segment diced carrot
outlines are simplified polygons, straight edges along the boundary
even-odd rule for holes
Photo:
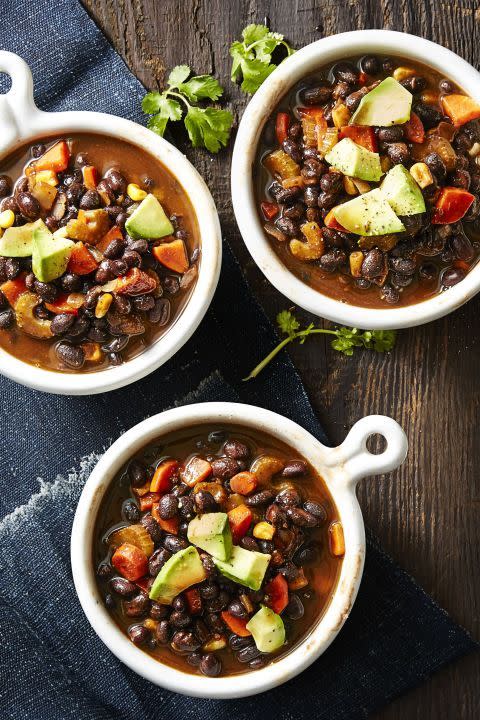
[[[233,542],[237,543],[245,536],[248,531],[252,521],[252,512],[245,504],[241,504],[231,510],[227,513],[232,534]]]
[[[182,480],[190,487],[192,487],[198,483],[202,482],[212,474],[212,468],[209,462],[197,456],[193,456],[187,463],[182,472]]]
[[[184,593],[190,613],[190,614],[194,615],[202,613],[202,602],[200,592],[197,587],[187,589]]]
[[[324,225],[329,228],[335,229],[342,232],[348,232],[336,219],[333,212],[332,208],[327,214],[324,220]]]
[[[148,558],[144,552],[134,545],[125,543],[118,547],[112,557],[111,563],[122,576],[131,581],[135,581],[148,573]]]
[[[179,464],[176,460],[170,459],[172,460],[167,460],[161,463],[156,469],[150,484],[150,491],[156,493],[162,494],[163,493],[169,492],[172,487],[172,478],[177,470],[179,465]]]
[[[170,242],[165,242],[157,246],[153,247],[152,251],[157,260],[166,267],[175,272],[182,273],[186,272],[189,266],[189,262],[186,250],[185,244],[182,239],[177,239]]]
[[[178,535],[179,527],[179,518],[177,517],[171,519],[165,520],[161,518],[157,513],[155,517],[162,530],[169,534]]]
[[[12,280],[8,280],[0,285],[0,289],[7,300],[13,308],[20,295],[27,291],[25,280],[26,273],[23,273],[16,278]]]
[[[264,215],[265,219],[271,220],[279,213],[279,209],[278,204],[265,201],[261,203],[261,208]]]
[[[121,230],[118,225],[113,225],[110,229],[96,245],[96,247],[99,251],[103,253],[113,239],[123,239],[123,236]]]
[[[82,169],[83,179],[83,183],[88,190],[95,190],[98,183],[98,173],[96,167],[92,166],[84,166]]]
[[[32,165],[36,171],[43,170],[51,170],[55,172],[60,172],[67,169],[70,158],[70,151],[68,145],[65,141],[59,141],[48,150],[39,158],[35,161]]]
[[[143,271],[135,267],[129,270],[125,275],[117,279],[115,291],[117,294],[134,296],[149,293],[156,289],[157,285],[157,281],[144,271]]]
[[[243,495],[248,495],[256,489],[258,485],[258,481],[255,474],[247,471],[238,473],[230,479],[230,487],[233,492]]]
[[[452,94],[448,95],[444,95],[441,100],[444,112],[450,117],[456,127],[459,127],[475,119],[480,118],[480,104],[468,96],[459,94]]]
[[[227,611],[222,611],[221,615],[223,620],[230,630],[236,635],[243,637],[247,637],[251,635],[251,632],[245,628],[250,618],[240,618],[235,616],[231,613]]]
[[[148,479],[145,484],[143,486],[137,487],[132,487],[131,489],[133,493],[136,497],[142,497],[146,495],[150,492],[150,482]]]
[[[288,582],[288,588],[291,590],[299,590],[308,585],[308,580],[306,577],[302,568],[300,568],[299,573],[296,578]]]
[[[476,197],[464,189],[454,187],[444,187],[441,191],[436,203],[432,218],[432,224],[450,224],[459,221],[466,213],[474,201]]]
[[[69,298],[73,295],[66,293],[62,293],[52,302],[45,302],[45,307],[51,312],[55,314],[78,314],[79,307],[83,304],[83,297],[82,295],[81,305],[76,302],[69,302]]]
[[[151,510],[154,503],[158,502],[161,496],[157,493],[148,492],[139,498],[139,503],[140,509],[143,513],[148,510]]]
[[[272,609],[275,613],[280,614],[287,607],[289,600],[289,591],[288,584],[284,576],[279,572],[265,587],[266,598],[265,599],[265,604]]]
[[[283,141],[287,138],[287,134],[290,123],[290,114],[283,112],[279,112],[276,117],[275,129],[277,141],[279,145],[282,145]]]
[[[418,115],[412,111],[410,117],[409,121],[404,125],[404,131],[406,139],[414,143],[420,144],[424,142],[425,136],[425,130],[422,122]]]
[[[83,242],[78,242],[73,246],[67,267],[67,272],[79,275],[86,275],[97,269],[99,264],[84,244]]]
[[[378,152],[378,146],[376,136],[373,127],[368,126],[348,125],[340,128],[339,139],[349,138],[354,142],[372,152]]]

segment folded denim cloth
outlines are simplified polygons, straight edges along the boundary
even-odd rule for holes
[[[220,285],[207,316],[191,340],[165,366],[135,385],[104,395],[73,398],[40,394],[0,378],[0,391],[3,401],[3,429],[0,445],[0,678],[1,717],[10,720],[38,719],[45,720],[143,720],[163,717],[174,720],[205,712],[215,720],[263,720],[271,715],[274,703],[283,718],[312,715],[319,719],[358,720],[417,684],[442,665],[475,648],[475,643],[387,556],[369,534],[365,575],[351,617],[330,649],[309,670],[283,686],[256,698],[226,702],[189,699],[153,686],[127,669],[108,651],[92,631],[76,598],[70,571],[69,542],[74,511],[85,480],[102,451],[125,430],[146,417],[176,404],[215,400],[243,401],[276,410],[304,426],[323,442],[327,442],[298,377],[285,354],[253,383],[241,383],[255,359],[265,356],[274,341],[274,331],[251,294],[230,251],[226,245]],[[117,113],[138,121],[142,88],[76,0],[3,0],[0,47],[22,54],[33,70],[38,105],[44,110],[89,109]]]

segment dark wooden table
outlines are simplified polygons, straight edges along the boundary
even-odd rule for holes
[[[290,350],[314,405],[332,440],[340,443],[350,425],[367,413],[385,413],[397,419],[405,427],[410,443],[409,458],[401,470],[387,477],[363,482],[359,494],[366,521],[390,552],[454,618],[480,639],[480,444],[479,440],[480,356],[480,296],[452,315],[422,328],[401,331],[395,351],[386,357],[366,351],[348,359],[330,349],[329,343],[317,338]],[[236,1],[206,0],[85,0],[86,6],[139,79],[150,89],[161,88],[167,72],[176,64],[187,63],[199,73],[214,73],[226,88],[226,97],[238,120],[247,99],[229,80],[229,44],[248,23],[269,20],[271,29],[284,33],[296,48],[328,35],[353,29],[384,28],[407,31],[431,39],[459,53],[476,67],[480,67],[480,3],[469,0],[295,0]],[[467,657],[435,675],[418,689],[392,703],[376,716],[384,720],[472,720],[480,718],[480,660],[478,655]],[[267,281],[257,269],[244,246],[234,220],[229,191],[230,149],[214,157],[183,145],[181,136],[178,142],[207,181],[217,203],[223,229],[245,269],[251,285],[272,319],[289,303]]]

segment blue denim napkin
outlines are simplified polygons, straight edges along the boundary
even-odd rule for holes
[[[309,670],[280,688],[255,698],[227,702],[194,700],[154,687],[126,668],[110,653],[92,631],[76,598],[70,571],[69,544],[74,511],[85,480],[103,450],[125,430],[146,417],[176,404],[215,400],[241,401],[267,407],[289,416],[327,443],[294,368],[285,354],[253,383],[241,383],[256,357],[261,358],[272,346],[273,329],[253,298],[227,245],[220,284],[207,316],[191,340],[173,359],[152,375],[130,387],[104,395],[70,398],[36,393],[0,377],[3,411],[0,447],[0,716],[6,720],[155,720],[159,717],[182,720],[196,714],[207,714],[214,720],[261,720],[271,716],[274,703],[281,718],[311,715],[318,719],[359,720],[423,680],[436,669],[477,646],[384,552],[369,534],[365,575],[350,619],[332,646]],[[22,54],[33,70],[38,105],[44,110],[89,109],[116,113],[139,121],[142,88],[79,4],[73,0],[3,0],[0,47]]]

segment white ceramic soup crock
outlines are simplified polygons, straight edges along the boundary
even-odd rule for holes
[[[365,556],[365,536],[363,519],[355,491],[357,483],[361,478],[390,471],[398,467],[406,457],[407,441],[404,431],[392,418],[381,416],[368,416],[356,423],[340,446],[333,448],[326,447],[296,423],[274,412],[244,404],[214,402],[189,405],[165,411],[142,422],[125,433],[110,447],[97,464],[86,483],[78,504],[71,535],[71,558],[74,584],[83,609],[94,630],[112,652],[130,668],[155,684],[183,694],[201,697],[227,699],[253,695],[273,688],[289,680],[306,668],[321,655],[334,639],[348,617],[357,594],[362,575]],[[182,672],[159,662],[134,645],[118,627],[107,611],[97,588],[93,563],[94,526],[102,500],[114,477],[135,453],[148,444],[173,431],[208,423],[240,425],[254,433],[258,430],[269,434],[292,447],[316,468],[325,481],[338,510],[345,537],[345,554],[336,588],[323,615],[304,640],[284,657],[259,670],[231,677],[210,678]],[[381,434],[387,444],[382,454],[370,454],[365,443],[372,434]]]
[[[265,80],[248,105],[243,115],[236,138],[231,169],[231,192],[236,219],[245,243],[256,263],[271,283],[294,303],[316,315],[340,324],[372,329],[392,329],[419,325],[439,318],[455,310],[474,296],[480,289],[480,262],[470,271],[464,280],[441,294],[411,306],[373,309],[346,304],[314,290],[291,273],[274,252],[262,228],[254,191],[252,173],[262,129],[281,99],[297,82],[327,64],[357,55],[376,53],[401,56],[426,64],[454,81],[468,94],[480,103],[480,74],[469,64],[453,52],[430,41],[408,34],[383,30],[366,30],[339,34],[322,39],[303,48],[288,58]]]
[[[195,331],[209,306],[218,282],[222,253],[220,224],[213,199],[203,179],[182,153],[165,140],[146,128],[126,119],[98,112],[74,111],[50,113],[39,110],[34,103],[32,75],[28,66],[18,55],[0,50],[0,71],[9,74],[12,82],[9,92],[0,96],[0,167],[2,158],[21,147],[43,137],[79,132],[95,133],[127,141],[156,158],[166,167],[186,190],[197,218],[202,251],[196,285],[184,309],[165,334],[136,357],[121,365],[96,372],[86,373],[55,372],[35,367],[20,360],[0,349],[0,372],[13,380],[38,390],[61,394],[86,395],[114,390],[140,379],[155,370],[176,353]]]

